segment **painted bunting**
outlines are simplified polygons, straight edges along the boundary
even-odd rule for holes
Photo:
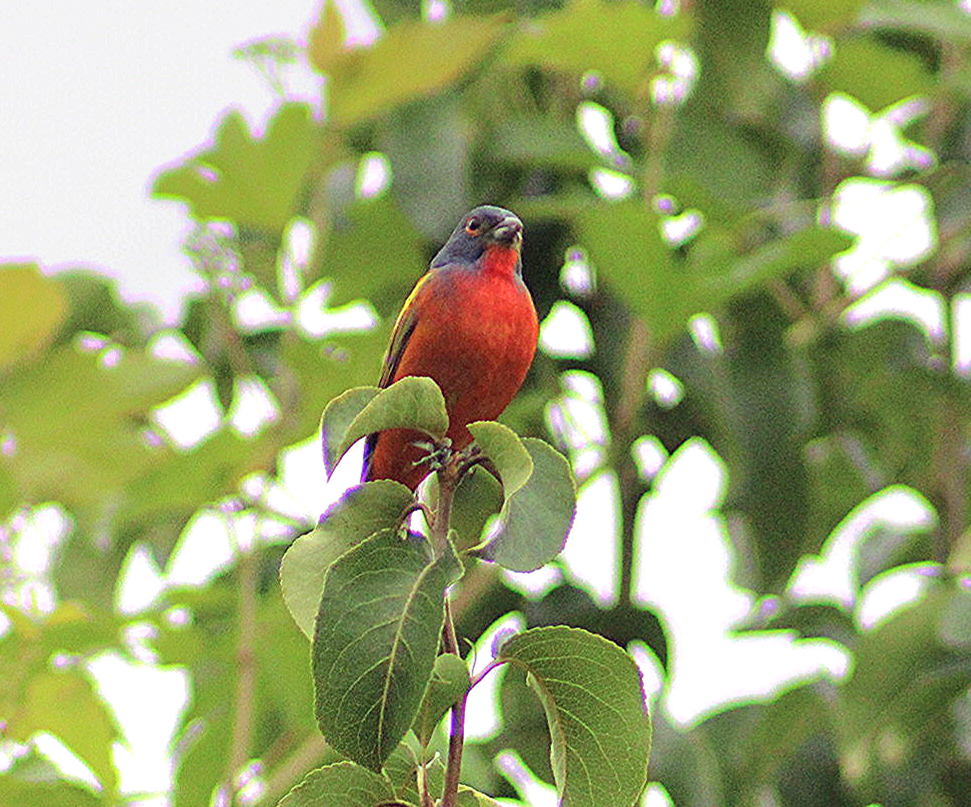
[[[472,437],[466,426],[473,421],[496,419],[519,390],[534,356],[539,331],[535,306],[522,278],[521,252],[523,225],[516,215],[500,207],[485,205],[476,208],[463,217],[410,294],[396,320],[378,386],[383,388],[406,376],[427,376],[436,381],[444,395],[450,424],[447,434],[455,451],[470,444]],[[428,438],[417,431],[390,429],[367,437],[363,480],[394,479],[414,490],[431,469],[426,462],[428,447],[417,445]]]

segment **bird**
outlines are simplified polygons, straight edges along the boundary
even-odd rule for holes
[[[538,320],[534,302],[522,278],[523,223],[513,212],[494,205],[481,205],[464,215],[409,295],[396,319],[378,385],[382,389],[407,376],[428,376],[436,382],[444,395],[449,424],[446,437],[453,452],[465,448],[473,440],[467,424],[497,418],[520,389],[534,356],[538,338]],[[366,440],[362,481],[393,479],[414,491],[431,470],[426,434],[399,428],[373,433]]]

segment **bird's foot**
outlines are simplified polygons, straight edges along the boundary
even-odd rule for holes
[[[412,466],[417,466],[427,464],[432,471],[436,471],[445,467],[451,459],[454,453],[451,444],[451,438],[445,437],[440,440],[414,441],[412,445],[427,453],[424,456],[413,462]]]

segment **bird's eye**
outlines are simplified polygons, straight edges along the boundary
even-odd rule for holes
[[[467,233],[474,235],[478,235],[481,229],[482,223],[477,217],[472,217],[467,220],[465,229]]]

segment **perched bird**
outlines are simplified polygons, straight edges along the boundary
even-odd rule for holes
[[[503,411],[519,389],[535,354],[539,322],[532,299],[522,279],[521,249],[523,226],[518,216],[497,206],[479,206],[463,217],[406,300],[395,324],[378,386],[383,388],[406,376],[427,376],[436,381],[444,395],[450,424],[447,435],[454,450],[461,450],[473,440],[466,425],[479,420],[493,420]],[[424,434],[404,429],[390,429],[367,437],[363,480],[394,479],[414,490],[429,472],[427,447],[414,445],[428,439]]]

